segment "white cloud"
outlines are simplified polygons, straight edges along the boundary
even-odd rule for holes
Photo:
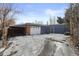
[[[46,11],[45,9],[45,14],[49,16],[51,15],[52,16],[60,16],[64,15],[65,10],[63,9],[58,9],[60,10],[56,9],[58,10],[47,9]]]

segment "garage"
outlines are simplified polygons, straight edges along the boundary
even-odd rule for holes
[[[30,32],[31,36],[33,34],[41,34],[41,27],[39,26],[30,26]]]

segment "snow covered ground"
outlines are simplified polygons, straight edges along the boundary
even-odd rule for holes
[[[22,36],[11,38],[10,39],[9,44],[10,42],[10,47],[3,52],[3,56],[75,56],[76,55],[72,49],[68,44],[66,41],[67,36],[66,36],[62,34],[45,34],[43,35],[38,35],[26,36]]]
[[[2,45],[2,40],[0,40],[0,48]]]

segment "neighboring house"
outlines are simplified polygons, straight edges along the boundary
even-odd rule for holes
[[[41,34],[41,26],[43,26],[39,24],[27,23],[25,24],[18,25],[12,26],[11,25],[9,29],[8,30],[9,35],[8,33],[9,37],[13,36],[17,36],[30,35]]]

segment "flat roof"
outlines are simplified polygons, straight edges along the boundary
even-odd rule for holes
[[[44,26],[40,24],[28,23],[24,23],[26,24],[19,24],[12,26],[9,27],[21,27],[32,26]]]
[[[9,27],[21,27],[32,26],[62,26],[67,24],[56,24],[48,25],[38,24],[30,23],[27,23],[23,24],[19,24],[12,26]]]

